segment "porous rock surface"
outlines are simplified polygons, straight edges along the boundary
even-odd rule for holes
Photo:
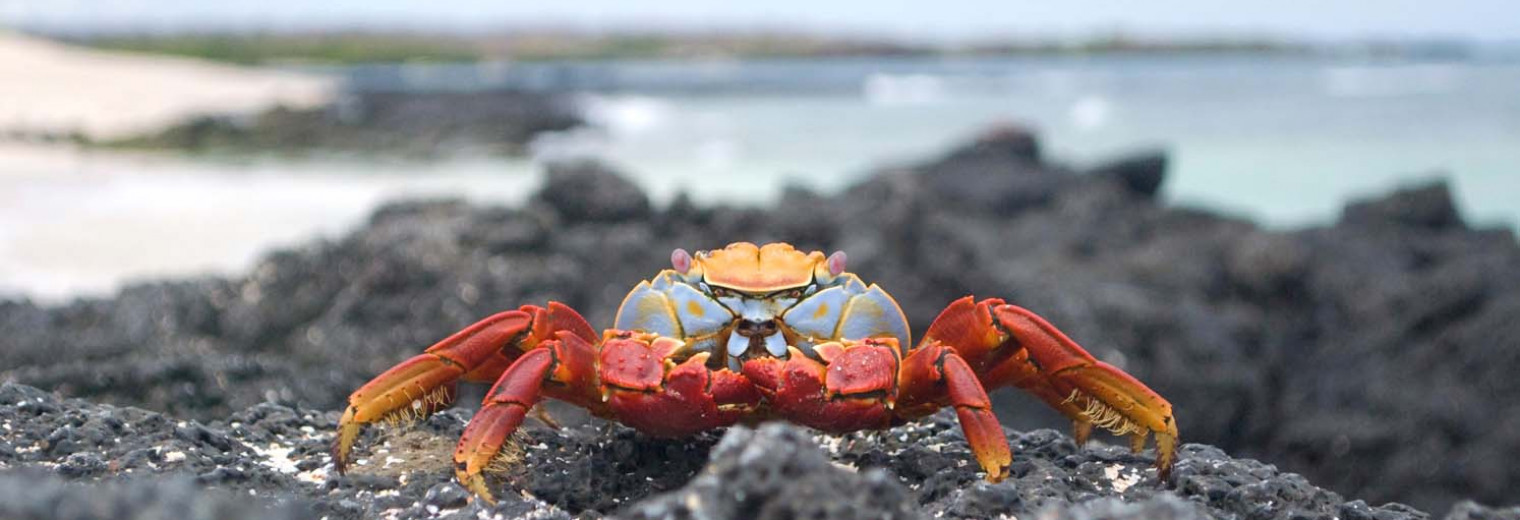
[[[1426,514],[1395,503],[1374,508],[1309,484],[1304,478],[1255,461],[1233,459],[1214,447],[1185,444],[1169,489],[1158,484],[1150,457],[1112,446],[1076,447],[1069,437],[1049,429],[1008,436],[1016,455],[1009,480],[985,483],[952,414],[947,412],[887,431],[828,436],[779,422],[676,440],[651,439],[620,426],[586,420],[557,430],[531,421],[508,447],[507,468],[490,476],[497,504],[471,499],[453,479],[451,449],[469,417],[459,410],[446,411],[414,424],[371,428],[361,437],[356,465],[347,475],[336,475],[327,452],[338,415],[265,403],[209,423],[177,420],[156,412],[64,398],[30,387],[6,382],[0,394],[0,518],[602,518],[654,519],[1169,518],[1301,518],[1426,519]],[[1520,518],[1512,513],[1470,505],[1453,512],[1467,518]]]
[[[1511,230],[1475,228],[1462,220],[1445,185],[1438,182],[1351,204],[1333,225],[1290,231],[1267,231],[1248,221],[1159,203],[1155,195],[1164,178],[1165,156],[1147,153],[1082,172],[1041,160],[1037,140],[1017,129],[1002,128],[938,159],[887,169],[831,197],[792,188],[777,208],[703,208],[680,199],[667,208],[652,208],[644,195],[602,167],[579,165],[554,169],[542,192],[523,208],[481,207],[454,201],[411,201],[384,206],[350,236],[272,253],[244,277],[178,280],[133,286],[112,297],[47,308],[24,301],[0,302],[0,377],[101,403],[136,406],[208,424],[269,406],[338,411],[348,393],[379,372],[481,317],[526,303],[567,302],[604,327],[629,287],[666,265],[671,248],[717,248],[729,242],[787,240],[805,249],[846,250],[854,272],[892,292],[920,332],[948,301],[969,294],[1010,299],[1045,316],[1098,356],[1143,379],[1174,404],[1184,441],[1211,444],[1235,456],[1260,458],[1369,505],[1396,501],[1439,512],[1466,498],[1489,504],[1513,504],[1520,491],[1520,377],[1520,249]],[[1066,426],[1035,400],[1006,389],[993,395],[1004,424],[1022,430]],[[1173,508],[1166,496],[1140,501],[1094,503],[1059,514],[1120,518]],[[575,192],[609,203],[587,205]],[[685,485],[685,477],[649,492]]]

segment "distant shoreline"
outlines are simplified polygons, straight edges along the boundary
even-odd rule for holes
[[[1462,60],[1475,52],[1462,41],[1372,41],[1349,44],[1328,45],[1265,37],[1152,38],[1112,34],[1072,40],[1028,39],[1013,38],[956,44],[918,43],[886,38],[838,37],[770,32],[732,34],[667,32],[587,33],[564,31],[531,31],[467,34],[367,31],[330,32],[259,32],[167,34],[123,33],[58,36],[71,43],[110,50],[182,56],[248,65],[288,64],[292,63],[338,65],[421,61],[444,62],[729,58],[734,59],[865,57],[979,57],[1192,54],[1343,55]]]

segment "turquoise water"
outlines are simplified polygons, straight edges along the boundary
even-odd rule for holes
[[[1333,220],[1346,200],[1438,176],[1451,179],[1464,212],[1476,222],[1516,224],[1520,216],[1520,61],[1491,58],[1430,62],[1299,56],[1216,56],[974,59],[866,59],[785,61],[616,62],[363,67],[341,70],[361,88],[464,89],[504,86],[573,91],[597,128],[544,139],[538,148],[541,157],[592,155],[610,160],[639,178],[662,201],[683,190],[699,200],[718,203],[758,203],[773,200],[787,181],[825,190],[837,189],[875,167],[919,159],[938,152],[996,122],[1013,121],[1038,129],[1052,159],[1080,166],[1140,148],[1161,147],[1172,152],[1172,173],[1164,189],[1168,200],[1255,217],[1273,226],[1293,226]]]

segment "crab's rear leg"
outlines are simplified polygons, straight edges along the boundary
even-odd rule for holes
[[[594,338],[596,334],[574,310],[552,301],[547,308],[530,305],[494,315],[472,325],[430,347],[426,351],[391,368],[361,387],[351,395],[332,448],[332,455],[336,469],[342,474],[352,459],[351,448],[363,425],[399,415],[425,415],[452,404],[454,383],[459,380],[492,380],[524,351],[530,350],[559,331],[568,331],[579,336]]]
[[[927,330],[925,342],[940,341],[952,346],[971,364],[985,387],[1016,386],[1032,393],[1072,420],[1077,440],[1084,440],[1094,425],[1129,438],[1132,449],[1143,447],[1145,438],[1154,434],[1157,447],[1156,467],[1161,480],[1167,480],[1174,461],[1178,432],[1169,402],[1129,374],[1098,360],[1044,319],[1025,309],[994,299],[975,302],[969,297],[953,302]]]

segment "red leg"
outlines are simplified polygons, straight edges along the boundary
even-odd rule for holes
[[[506,441],[520,426],[525,415],[545,396],[557,398],[588,409],[594,414],[605,415],[605,408],[601,402],[595,377],[595,347],[584,338],[570,331],[559,331],[556,340],[542,342],[538,348],[526,352],[504,371],[482,402],[482,407],[472,418],[461,438],[454,456],[457,479],[470,491],[488,500],[492,500],[481,473],[496,456]]]
[[[899,416],[910,418],[923,415],[947,404],[954,405],[964,433],[975,457],[986,472],[987,481],[998,482],[1007,477],[1012,458],[1006,437],[999,422],[991,411],[991,404],[983,385],[966,361],[954,349],[931,342],[914,350],[903,363],[899,378]]]
[[[424,415],[450,405],[453,399],[453,384],[458,380],[492,380],[524,351],[530,350],[559,331],[567,331],[594,341],[595,333],[574,310],[552,301],[547,308],[529,305],[516,310],[499,313],[474,324],[428,348],[425,352],[394,366],[357,390],[349,397],[349,405],[342,417],[332,451],[334,463],[341,474],[352,459],[351,448],[363,425],[397,415]]]
[[[1017,386],[1034,394],[1074,421],[1075,437],[1083,442],[1095,424],[1118,435],[1130,435],[1132,447],[1143,446],[1146,435],[1154,434],[1157,442],[1157,468],[1162,481],[1167,479],[1173,462],[1178,434],[1170,403],[1130,375],[1097,359],[1045,320],[1025,309],[992,298],[975,303],[968,297],[952,303],[931,326],[925,337],[924,342],[938,341],[952,346],[965,357],[985,387]]]

